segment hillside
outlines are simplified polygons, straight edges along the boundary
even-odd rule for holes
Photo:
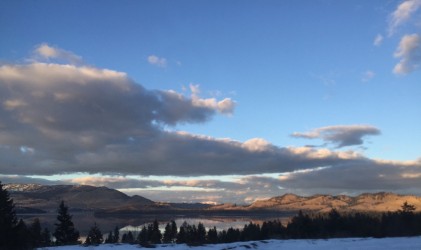
[[[169,213],[182,211],[186,213],[213,214],[255,213],[270,212],[292,212],[300,210],[319,212],[324,212],[329,211],[333,208],[342,211],[365,211],[376,212],[395,211],[399,210],[405,201],[416,206],[417,211],[421,211],[421,197],[410,195],[400,195],[392,193],[376,193],[372,194],[366,193],[354,197],[342,195],[335,196],[329,195],[317,195],[306,197],[293,194],[286,194],[265,200],[259,200],[249,205],[241,206],[233,204],[222,204],[213,206],[208,204],[170,203],[155,202],[141,196],[129,196],[119,191],[105,187],[97,187],[82,185],[54,185],[50,186],[31,184],[5,184],[5,188],[9,190],[19,212],[24,213],[51,212],[55,212],[60,201],[64,200],[69,207],[74,211],[89,211],[102,212],[106,214],[155,213]]]
[[[60,201],[64,200],[69,207],[73,210],[94,211],[102,209],[114,209],[120,207],[129,207],[134,209],[138,209],[149,206],[153,206],[155,202],[140,196],[133,196],[131,197],[119,191],[105,187],[97,187],[82,185],[51,185],[51,186],[31,184],[5,184],[4,186],[10,193],[19,211],[26,209],[40,209],[46,212],[55,212]]]
[[[369,211],[374,212],[395,211],[399,210],[404,202],[407,202],[416,206],[417,211],[421,211],[421,197],[410,195],[400,195],[392,193],[385,193],[375,193],[371,194],[367,193],[359,195],[354,197],[342,195],[337,196],[325,195],[316,195],[308,197],[304,197],[291,194],[286,194],[278,197],[274,197],[267,200],[256,201],[246,208],[253,210],[265,209],[287,211],[305,210],[323,212],[331,210],[333,208],[343,211]]]

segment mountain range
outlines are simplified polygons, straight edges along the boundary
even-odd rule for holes
[[[27,184],[4,184],[4,188],[8,190],[15,203],[18,213],[49,213],[56,212],[58,205],[62,199],[74,211],[90,211],[107,214],[148,213],[200,213],[207,214],[279,212],[294,212],[300,210],[318,212],[326,212],[334,208],[340,211],[359,211],[382,212],[399,210],[404,202],[414,205],[417,211],[421,211],[421,197],[412,195],[402,195],[391,193],[365,193],[354,197],[343,195],[334,196],[330,195],[316,195],[305,197],[292,194],[288,194],[254,202],[248,205],[225,204],[215,205],[196,203],[171,203],[155,202],[141,196],[129,196],[117,190],[104,187],[98,187],[83,185],[49,185]]]

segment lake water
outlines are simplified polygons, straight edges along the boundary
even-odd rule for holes
[[[196,225],[200,222],[203,223],[206,229],[215,227],[219,230],[225,230],[231,227],[236,228],[242,228],[250,222],[261,224],[265,221],[274,220],[280,220],[285,226],[293,214],[266,215],[250,216],[199,216],[195,217],[179,215],[178,216],[170,215],[155,215],[117,216],[97,217],[92,213],[72,213],[74,223],[81,236],[86,236],[91,226],[95,223],[98,225],[104,235],[104,239],[116,226],[120,229],[121,235],[126,232],[131,231],[136,234],[142,229],[143,225],[147,225],[157,219],[162,230],[164,229],[166,224],[172,220],[174,220],[179,228],[182,224],[185,221],[191,225]],[[57,214],[37,214],[31,215],[28,214],[24,215],[18,215],[18,217],[23,219],[29,225],[35,218],[39,218],[43,228],[46,227],[52,232],[54,232]]]

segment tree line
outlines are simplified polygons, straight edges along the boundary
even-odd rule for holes
[[[27,225],[22,219],[18,220],[16,214],[15,206],[11,198],[9,193],[0,182],[0,250],[23,250],[56,245],[63,245],[80,244],[79,239],[79,232],[76,230],[72,221],[72,216],[68,213],[68,208],[62,200],[58,208],[57,222],[55,224],[55,229],[52,235],[48,228],[42,229],[39,218],[35,218],[31,224]],[[55,240],[52,242],[53,236]]]
[[[421,213],[415,213],[415,206],[405,202],[399,211],[379,214],[357,213],[340,213],[334,209],[324,214],[306,214],[301,211],[285,225],[278,220],[266,221],[260,224],[250,222],[242,228],[231,228],[218,231],[215,227],[207,229],[201,222],[194,226],[184,221],[179,228],[175,221],[168,222],[162,234],[159,225],[157,220],[142,227],[139,232],[126,232],[120,238],[120,231],[118,227],[108,233],[105,239],[99,227],[96,223],[91,227],[84,243],[86,245],[96,245],[104,243],[116,243],[139,244],[146,247],[162,243],[195,245],[225,243],[244,241],[251,241],[271,239],[305,239],[351,237],[385,237],[414,236],[421,235]],[[67,245],[82,244],[79,240],[79,233],[75,228],[68,210],[63,201],[59,204],[57,219],[54,232],[51,234],[47,228],[42,229],[40,222],[37,218],[28,226],[21,220],[17,220],[14,204],[7,191],[3,187],[0,181],[0,250],[7,249],[28,249],[56,245]]]

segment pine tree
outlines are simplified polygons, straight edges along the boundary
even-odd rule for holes
[[[163,238],[163,243],[171,243],[172,239],[171,238],[172,231],[171,233],[171,227],[170,223],[167,223],[165,227]]]
[[[38,218],[35,218],[32,224],[30,225],[29,230],[31,241],[32,246],[35,247],[41,247],[43,238],[42,235],[42,230],[40,222]]]
[[[144,225],[142,229],[141,230],[138,235],[137,240],[140,245],[147,245],[147,244],[149,240],[149,235],[148,230],[145,225]]]
[[[47,229],[49,228],[44,228],[44,229],[41,236],[42,236],[41,246],[50,246],[51,244],[51,234],[49,230]]]
[[[401,210],[398,211],[402,213],[403,214],[412,214],[416,209],[415,205],[409,204],[406,200],[401,207]]]
[[[28,228],[25,223],[22,219],[20,219],[16,227],[16,238],[14,239],[15,243],[14,244],[16,248],[14,249],[32,249],[30,235]]]
[[[113,233],[114,232],[110,231],[106,239],[105,240],[106,245],[107,244],[111,243],[115,243],[113,241],[114,238]]]
[[[201,244],[205,243],[206,237],[206,230],[203,224],[199,222],[197,229],[197,240],[199,244]]]
[[[162,235],[159,229],[159,224],[157,220],[155,219],[152,225],[152,229],[150,233],[150,240],[152,244],[160,244],[161,242]]]
[[[132,244],[134,243],[134,237],[131,231],[129,231],[127,235],[127,243]]]
[[[58,215],[57,217],[58,223],[55,224],[56,228],[54,234],[53,234],[56,239],[56,243],[59,245],[65,245],[78,244],[79,234],[80,233],[76,230],[72,221],[72,217],[68,212],[68,207],[64,205],[64,201],[61,201],[61,202],[58,209]]]
[[[122,237],[122,243],[134,244],[132,243],[134,243],[134,239],[133,235],[131,231],[127,232],[129,233],[124,233]]]
[[[93,227],[91,227],[91,228],[86,239],[85,244],[88,245],[97,245],[102,243],[103,241],[103,235],[96,223],[95,222]]]
[[[216,227],[212,228],[214,229],[210,228],[208,231],[207,236],[207,242],[213,244],[219,243],[218,242],[218,235]]]
[[[119,228],[116,226],[114,230],[113,239],[113,243],[118,243],[120,239],[119,234]]]
[[[173,243],[177,233],[177,229],[175,225],[175,230],[174,232],[174,228],[172,224],[175,221],[172,221],[170,225],[170,223],[167,223],[165,229],[163,237],[163,242],[166,243]]]
[[[10,197],[9,193],[3,186],[0,181],[0,249],[16,249],[18,241],[19,241],[17,233],[17,227],[18,223],[16,215],[15,207],[13,201]]]
[[[187,222],[185,220],[182,225],[181,225],[179,230],[177,236],[176,242],[179,244],[187,243],[187,229],[189,226]]]

